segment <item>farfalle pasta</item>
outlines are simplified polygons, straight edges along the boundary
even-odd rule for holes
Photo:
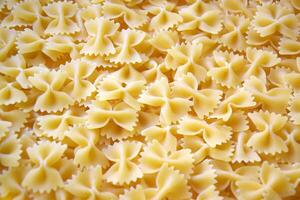
[[[289,200],[300,199],[300,44],[300,5],[298,0],[144,0],[1,0],[0,8],[0,199],[73,200],[239,200]]]

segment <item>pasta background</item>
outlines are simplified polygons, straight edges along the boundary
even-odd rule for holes
[[[0,199],[7,200],[53,200],[116,200],[235,200],[293,200],[300,199],[300,7],[299,0],[88,0],[1,0],[0,5]]]

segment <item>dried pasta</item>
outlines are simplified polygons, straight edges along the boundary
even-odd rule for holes
[[[300,0],[0,0],[0,200],[118,200],[293,200],[300,199],[300,8]]]

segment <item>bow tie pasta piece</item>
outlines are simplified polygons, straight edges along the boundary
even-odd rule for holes
[[[174,1],[175,3],[169,2],[165,0],[149,0],[149,4],[144,7],[150,14],[154,15],[151,20],[149,25],[149,29],[157,31],[158,30],[167,30],[177,25],[182,21],[182,17],[177,13],[172,10],[176,9],[176,1]]]
[[[235,92],[231,92],[225,95],[225,99],[221,102],[219,106],[209,117],[212,118],[221,119],[224,121],[228,121],[233,113],[234,113],[234,109],[245,109],[254,107],[256,104],[253,97],[250,92],[246,91],[242,89],[238,89],[234,91]]]
[[[194,161],[190,150],[188,149],[177,150],[173,151],[169,151],[162,146],[157,140],[152,140],[154,141],[150,143],[144,148],[144,152],[141,153],[141,166],[140,166],[142,170],[145,174],[150,174],[155,173],[160,171],[163,166],[164,165],[171,166],[178,170],[182,173],[186,175],[190,174],[192,170]]]
[[[90,129],[94,129],[101,128],[101,135],[102,135],[108,138],[112,138],[113,140],[126,138],[134,134],[134,127],[136,126],[138,118],[137,111],[132,108],[128,105],[122,102],[118,103],[115,105],[111,105],[109,102],[96,100],[92,102],[87,112],[88,116],[87,117],[87,127]]]
[[[18,103],[25,102],[28,100],[27,96],[21,89],[18,83],[14,82],[8,82],[4,77],[0,75],[0,105],[10,105]]]
[[[15,167],[19,165],[19,161],[21,158],[21,144],[19,139],[18,139],[16,134],[12,133],[11,133],[6,136],[2,138],[0,138],[0,166],[9,167]]]
[[[271,35],[273,35],[279,32],[283,35],[293,39],[296,38],[299,33],[299,26],[297,18],[293,11],[276,3],[266,3],[261,6],[257,7],[257,11],[252,22],[252,24],[255,30],[263,37]]]
[[[15,27],[24,26],[26,27],[31,26],[34,31],[41,35],[44,34],[45,29],[47,26],[49,22],[49,18],[44,15],[42,8],[41,2],[38,0],[26,0],[14,6],[14,8],[10,13],[9,15],[4,18],[2,24],[6,27],[10,27],[8,28]]]
[[[113,2],[105,1],[105,2],[102,8],[103,10],[103,14],[105,18],[113,19],[120,18],[122,17],[127,26],[133,29],[138,28],[144,25],[148,20],[147,14],[144,10],[129,8],[121,1],[117,1]]]
[[[177,79],[184,75],[188,73],[192,73],[196,78],[198,82],[203,81],[205,79],[207,71],[202,65],[202,52],[203,46],[200,42],[200,44],[183,44],[175,46],[169,49],[168,48],[167,55],[165,61],[166,67],[176,71],[174,78]]]
[[[0,180],[1,190],[2,193],[0,197],[6,199],[29,199],[29,194],[27,190],[21,186],[22,181],[30,169],[30,167],[28,166],[20,165],[17,167],[10,168],[6,171],[3,171],[0,176]]]
[[[234,154],[232,160],[234,162],[240,162],[238,163],[245,162],[245,163],[252,162],[257,162],[261,161],[261,159],[257,153],[246,145],[249,140],[249,139],[251,136],[252,135],[248,132],[240,132],[236,134],[237,139],[236,141]]]
[[[281,199],[285,197],[292,196],[295,192],[294,186],[289,182],[289,178],[278,168],[263,161],[260,171],[259,176],[259,180],[256,181],[252,179],[244,180],[240,180],[236,182],[237,187],[239,190],[237,197],[239,198],[252,200],[257,199]]]
[[[164,148],[168,150],[169,151],[176,151],[177,147],[177,139],[175,135],[176,133],[176,127],[172,126],[162,127],[155,126],[151,126],[141,131],[141,135],[145,136],[145,140],[149,142],[150,142],[154,140],[158,141],[160,144],[164,146]]]
[[[136,116],[136,111],[129,107],[127,104],[123,103],[119,103],[114,106],[114,107],[109,103],[106,101],[94,101],[89,110],[88,111],[88,127],[93,129],[96,128],[101,128],[103,127],[111,120],[121,127],[127,130],[132,131],[136,123],[137,115]]]
[[[19,110],[3,111],[5,110],[0,109],[0,122],[5,123],[7,127],[9,132],[15,133],[18,132],[24,127],[28,117],[29,117],[29,114],[23,111]]]
[[[193,173],[191,176],[190,183],[192,188],[197,194],[197,200],[203,200],[208,199],[221,200],[222,198],[219,194],[215,185],[217,181],[216,178],[216,173],[213,167],[210,163],[210,160],[206,160],[202,162],[195,166]]]
[[[292,122],[297,125],[300,125],[300,94],[295,94],[297,95],[293,96],[289,104],[289,108],[288,108],[290,112],[289,111],[289,115],[290,117]]]
[[[284,152],[278,155],[278,157],[281,161],[289,163],[299,163],[300,161],[299,155],[300,151],[300,140],[299,142],[300,134],[300,126],[298,125],[294,125],[288,124],[287,130],[288,134],[287,133],[287,138],[285,141],[286,147],[287,145],[288,151],[286,152]]]
[[[128,184],[131,182],[136,182],[137,179],[142,177],[143,175],[142,171],[141,170],[137,164],[135,163],[135,159],[138,155],[141,149],[142,145],[143,144],[139,142],[121,141],[122,142],[114,143],[115,144],[109,146],[103,150],[103,152],[108,159],[114,163],[108,170],[104,175],[104,177],[108,182],[112,182],[114,184],[124,184],[124,183]]]
[[[42,52],[46,55],[52,60],[57,62],[58,61],[61,59],[63,59],[66,57],[76,58],[79,57],[79,53],[77,49],[76,50],[76,45],[73,41],[73,39],[69,36],[59,35],[55,35],[46,39],[44,47],[42,50]]]
[[[211,59],[207,64],[209,69],[207,75],[213,79],[215,81],[223,86],[230,88],[236,88],[240,85],[243,80],[243,77],[247,70],[247,65],[246,61],[243,56],[225,51],[215,51],[213,52],[213,56]]]
[[[96,69],[96,65],[82,60],[77,59],[79,60],[73,60],[70,62],[66,64],[61,68],[62,70],[67,72],[69,79],[71,79],[71,82],[66,85],[64,89],[74,100],[80,102],[78,101],[84,100],[92,94],[96,89],[92,82],[88,79],[93,73]]]
[[[149,191],[149,195],[153,197],[149,199],[166,199],[175,200],[191,199],[192,194],[189,192],[190,188],[188,185],[184,175],[179,173],[178,171],[173,169],[174,168],[167,167],[167,165],[163,165],[163,166],[157,175],[156,180],[156,187],[154,191],[153,192]]]
[[[281,60],[274,52],[266,50],[259,50],[255,48],[250,48],[250,47],[246,49],[246,56],[249,63],[250,61],[250,64],[247,71],[245,75],[245,77],[255,76],[261,79],[265,82],[266,82],[266,73],[264,70],[264,68],[269,68],[273,67],[277,65],[281,62]]]
[[[113,42],[117,45],[116,51],[117,52],[113,54],[106,57],[110,62],[124,64],[129,64],[140,63],[145,59],[145,55],[141,54],[140,53],[138,49],[137,50],[138,45],[142,45],[142,43],[144,40],[146,36],[146,32],[130,29],[124,29],[120,32],[116,32],[113,38]]]
[[[286,113],[286,111],[290,97],[291,93],[291,89],[286,87],[275,87],[269,90],[266,87],[263,81],[264,80],[259,79],[254,76],[251,76],[244,84],[244,88],[248,91],[254,96],[255,100],[257,103],[262,105],[263,109],[266,109],[272,112],[282,113]]]
[[[287,38],[283,38],[280,40],[279,47],[279,54],[282,55],[299,55],[300,53],[300,41],[296,40],[297,41]]]
[[[207,123],[206,121],[198,119],[191,117],[184,117],[180,122],[178,126],[178,133],[182,135],[189,136],[198,135],[202,134],[203,138],[208,145],[212,147],[216,147],[216,145],[219,145],[226,142],[231,138],[232,134],[232,129],[229,127],[224,125],[220,125],[216,122],[211,123]]]
[[[53,167],[62,157],[67,148],[67,146],[59,143],[47,141],[41,141],[37,144],[35,144],[31,147],[27,148],[27,152],[31,162],[36,165],[27,173],[22,182],[22,186],[37,192],[49,192],[56,189],[58,187],[63,187],[63,180],[57,169]]]
[[[179,43],[179,37],[178,32],[174,31],[168,31],[164,30],[166,31],[159,31],[154,33],[150,40],[151,45],[153,46],[160,51],[165,52],[170,48],[174,46]]]
[[[44,46],[44,39],[43,39],[35,32],[29,29],[26,29],[20,33],[17,38],[16,44],[17,44],[18,51],[20,54],[24,54],[35,53],[42,51]]]
[[[129,66],[129,67],[125,66],[119,70],[114,72],[107,76],[99,83],[98,90],[99,91],[97,96],[99,100],[103,101],[108,100],[118,100],[118,99],[122,100],[130,106],[136,110],[140,110],[141,105],[137,100],[142,91],[145,87],[145,80],[143,76],[137,71],[133,67]]]
[[[82,113],[85,111],[71,110],[66,110],[64,113],[60,114],[53,114],[43,115],[37,116],[36,120],[39,127],[41,131],[41,135],[49,137],[52,137],[61,141],[64,139],[66,133],[69,129],[71,127],[82,124],[86,121],[85,116],[84,117]]]
[[[100,134],[95,130],[90,130],[86,128],[83,125],[79,126],[81,125],[70,128],[66,133],[66,136],[75,143],[76,143],[77,147],[75,150],[74,155],[74,164],[86,167],[93,165],[100,165],[104,167],[108,166],[108,162],[103,153],[97,146],[98,143],[100,139]]]
[[[186,74],[188,75],[183,75],[180,79],[173,82],[173,93],[177,96],[188,99],[192,97],[193,99],[193,108],[199,118],[203,118],[205,116],[209,115],[218,105],[219,104],[222,97],[222,92],[221,90],[209,89],[204,89],[198,90],[198,85],[199,85],[195,77],[190,73]]]
[[[247,46],[246,41],[246,33],[248,29],[250,22],[250,20],[242,16],[232,15],[228,15],[225,17],[224,24],[224,29],[221,33],[222,35],[220,39],[222,44],[227,47],[233,50],[241,51],[245,50]]]
[[[60,34],[64,35],[65,34],[72,34],[77,32],[80,31],[80,30],[77,24],[73,19],[77,12],[77,4],[71,3],[73,2],[69,2],[65,1],[67,2],[55,2],[51,3],[44,7],[43,8],[44,11],[51,19],[45,31],[46,34],[55,35]]]
[[[175,200],[180,200],[191,199],[192,195],[189,191],[190,189],[185,178],[183,174],[181,174],[177,171],[172,168],[167,167],[167,165],[163,165],[162,169],[159,172],[156,177],[155,182],[156,187],[150,188],[146,188],[139,184],[136,188],[131,188],[122,195],[120,197],[121,200],[153,200],[155,199],[160,200],[164,199]]]
[[[248,116],[256,128],[257,132],[254,132],[250,137],[246,145],[250,147],[256,151],[260,153],[270,154],[274,154],[288,151],[287,147],[284,140],[286,136],[284,134],[284,129],[288,119],[284,116],[277,114],[262,111],[250,113],[249,112]]]
[[[194,163],[197,164],[201,162],[206,158],[211,158],[217,160],[228,161],[226,162],[233,160],[231,159],[233,152],[233,146],[231,142],[229,141],[226,143],[212,147],[206,143],[200,135],[191,135],[193,136],[188,135],[184,135],[184,136],[181,140],[181,146],[186,149],[190,149],[192,152],[194,160]]]
[[[15,46],[15,43],[17,35],[16,31],[7,29],[2,27],[0,27],[0,60],[6,59],[8,55],[12,52]]]
[[[183,7],[179,12],[183,19],[183,22],[178,26],[178,30],[181,31],[191,31],[196,29],[197,30],[203,31],[212,34],[217,34],[221,31],[222,27],[222,20],[221,13],[217,6],[212,3],[206,3],[200,0],[196,0],[191,4],[187,6],[183,6]]]
[[[2,62],[0,62],[0,73],[12,78],[24,89],[28,89],[32,86],[29,81],[28,79],[29,77],[34,75],[34,73],[38,72],[38,68],[36,67],[31,67],[27,68],[27,64],[25,59],[23,55],[18,54],[8,58]]]
[[[165,78],[161,78],[161,79],[156,81],[150,85],[149,86],[141,95],[138,101],[141,103],[152,106],[157,107],[161,107],[160,117],[161,123],[171,124],[172,123],[177,121],[188,112],[192,103],[188,100],[183,98],[175,97],[174,98],[171,94],[171,89],[169,85],[168,80]]]
[[[120,25],[119,24],[104,18],[100,17],[98,18],[89,20],[85,22],[85,27],[90,38],[83,46],[82,50],[81,48],[81,53],[85,55],[104,55],[113,54],[117,51],[116,50],[110,38],[110,37],[114,35],[118,29]]]
[[[41,111],[52,112],[61,111],[65,108],[66,108],[74,102],[74,100],[66,93],[62,91],[65,82],[67,78],[67,74],[66,72],[51,70],[47,70],[36,74],[32,77],[29,78],[30,83],[37,89],[42,93],[37,99],[36,101],[33,109],[36,111]]]
[[[105,191],[102,190],[103,183],[102,174],[102,170],[100,166],[97,166],[93,167],[89,167],[85,168],[81,171],[77,171],[79,172],[74,176],[73,176],[71,180],[67,181],[65,188],[65,189],[76,197],[89,200],[99,199],[116,200],[117,198],[113,193]]]

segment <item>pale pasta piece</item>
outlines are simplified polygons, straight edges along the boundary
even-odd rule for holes
[[[265,82],[266,80],[266,73],[264,70],[264,68],[270,68],[275,66],[279,64],[281,60],[274,52],[266,50],[259,50],[255,48],[247,48],[246,51],[246,56],[249,63],[250,61],[250,64],[247,71],[245,75],[245,77],[255,76],[261,79]]]
[[[150,4],[145,6],[144,8],[150,13],[154,15],[151,20],[149,25],[149,29],[152,30],[156,31],[161,30],[167,30],[177,25],[182,21],[182,17],[177,13],[172,11],[176,9],[176,0],[175,3],[169,2],[165,0],[149,0]]]
[[[242,13],[248,16],[252,14],[251,13],[247,8],[247,1],[243,0],[233,1],[235,0],[221,0],[221,4],[223,9],[228,10],[230,12],[234,13],[238,13],[238,14]]]
[[[211,89],[204,89],[198,90],[198,82],[195,77],[190,73],[186,74],[188,75],[183,75],[180,79],[173,82],[173,91],[175,95],[184,98],[193,98],[193,109],[196,113],[199,118],[203,118],[205,116],[209,115],[218,105],[220,103],[222,92],[221,90]]]
[[[72,34],[79,31],[80,30],[77,24],[73,19],[77,11],[77,4],[71,3],[73,2],[69,2],[65,1],[67,2],[55,2],[51,3],[44,7],[43,8],[44,11],[51,19],[45,31],[46,34],[54,35],[61,34]]]
[[[196,165],[194,168],[193,174],[192,174],[189,182],[190,182],[192,188],[197,194],[197,200],[213,199],[217,200],[221,200],[222,198],[219,194],[215,185],[217,181],[215,179],[217,175],[216,175],[215,171],[210,163],[210,160],[206,160]]]
[[[232,134],[232,130],[230,127],[223,125],[219,125],[217,122],[209,123],[203,120],[191,117],[185,117],[180,122],[178,126],[178,133],[182,135],[189,136],[198,135],[202,135],[203,138],[207,144],[211,147],[216,147],[216,145],[219,145],[226,142],[231,138]]]
[[[148,195],[150,195],[150,199],[162,199],[166,198],[172,200],[177,200],[190,199],[192,194],[189,192],[189,188],[187,184],[187,180],[185,178],[183,174],[181,174],[177,171],[171,168],[167,167],[167,165],[163,165],[163,166],[157,175],[156,180],[156,187],[153,192]]]
[[[261,167],[259,175],[259,180],[250,179],[246,180],[240,180],[236,182],[236,184],[239,190],[237,198],[247,199],[251,200],[258,199],[279,199],[290,196],[295,194],[295,190],[293,186],[289,181],[288,177],[278,168],[265,162],[264,162]]]
[[[155,179],[155,186],[151,187],[145,187],[139,184],[137,187],[126,190],[124,194],[120,196],[120,200],[138,200],[159,199],[182,200],[186,199],[190,199],[192,195],[189,191],[189,187],[186,180],[183,175],[171,168],[167,167],[167,165],[163,165],[162,169],[160,170]]]
[[[62,91],[64,85],[67,78],[67,73],[62,71],[48,70],[35,74],[32,78],[31,76],[29,79],[30,83],[37,89],[42,93],[37,99],[33,108],[36,111],[41,111],[52,112],[61,111],[65,108],[66,108],[75,101],[74,100],[74,99],[66,93]]]
[[[44,40],[35,32],[29,29],[26,29],[19,34],[16,42],[19,54],[23,54],[36,53],[42,51],[42,50],[44,46]]]
[[[26,27],[31,26],[33,30],[39,34],[44,34],[45,29],[48,25],[49,19],[48,17],[44,16],[41,3],[39,0],[25,0],[14,6],[14,9],[10,13],[4,20],[3,18],[2,25],[3,25],[7,27],[11,27],[26,26]]]
[[[179,43],[179,36],[177,32],[175,31],[165,30],[163,31],[159,31],[154,33],[154,34],[150,40],[151,45],[153,46],[160,51],[165,52],[170,48],[174,46]]]
[[[118,29],[120,25],[102,17],[97,17],[99,18],[92,19],[85,22],[85,27],[90,38],[83,46],[83,47],[80,52],[81,53],[85,55],[104,55],[113,54],[117,51],[116,50],[114,46],[110,37],[114,35]]]
[[[70,109],[61,114],[52,114],[37,116],[36,121],[40,128],[42,136],[53,137],[54,139],[63,140],[67,131],[70,129],[68,128],[81,124],[83,124],[86,120],[84,116],[82,116],[78,115],[77,110],[72,110]]]
[[[21,110],[15,110],[7,111],[0,109],[0,121],[3,123],[5,123],[10,126],[7,127],[9,132],[14,132],[12,133],[18,132],[24,127],[28,117],[29,117],[28,113],[25,112]]]
[[[138,142],[122,141],[121,142],[115,143],[114,144],[109,146],[103,150],[103,152],[108,159],[114,163],[106,172],[104,175],[104,180],[105,178],[108,182],[112,182],[114,184],[128,184],[131,182],[136,182],[139,177],[140,179],[143,175],[143,173],[139,167],[135,162],[134,159],[137,157],[142,146],[142,143]]]
[[[225,51],[226,52],[220,51],[214,51],[210,62],[212,62],[207,65],[209,69],[207,75],[209,76],[215,81],[223,86],[225,86],[229,88],[235,88],[239,86],[243,80],[243,77],[247,70],[246,61],[243,56]]]
[[[194,161],[190,150],[189,149],[185,149],[173,151],[169,151],[162,146],[157,140],[153,140],[153,142],[149,143],[144,149],[144,150],[141,154],[141,165],[140,167],[142,171],[146,174],[150,174],[155,173],[160,171],[164,164],[165,165],[170,166],[175,168],[175,169],[180,171],[182,173],[187,175],[191,173],[193,167],[193,163]]]
[[[247,46],[246,41],[246,33],[248,29],[250,22],[250,20],[236,15],[228,15],[225,17],[224,24],[224,29],[221,33],[222,35],[220,39],[222,44],[227,47],[233,50],[242,51],[244,51]]]
[[[140,9],[137,9],[129,8],[121,1],[117,0],[115,1],[111,1],[113,2],[107,1],[105,2],[102,8],[104,17],[111,19],[115,19],[121,17],[122,17],[127,26],[131,28],[138,28],[145,24],[148,20],[148,18],[145,11]]]
[[[37,70],[37,68],[35,67],[27,68],[25,59],[22,55],[16,54],[18,55],[12,56],[8,58],[2,62],[0,62],[0,73],[5,75],[8,77],[14,78],[19,85],[24,89],[27,89],[31,87],[31,85],[28,79],[29,76],[33,76],[33,75]]]
[[[182,139],[182,145],[184,148],[191,149],[195,163],[196,164],[202,162],[205,158],[209,157],[214,159],[217,160],[228,161],[226,162],[233,160],[231,159],[233,152],[233,146],[231,142],[229,141],[226,143],[212,147],[206,143],[200,135],[194,135],[190,136],[190,135],[186,136],[186,134]]]
[[[289,115],[290,117],[292,122],[297,125],[300,125],[300,94],[295,94],[295,96],[293,96],[289,104],[289,107],[288,108],[290,112],[289,111]]]
[[[67,148],[67,146],[59,143],[47,141],[40,141],[40,142],[31,147],[27,148],[27,152],[29,156],[30,160],[34,165],[28,172],[25,176],[22,182],[22,186],[37,192],[49,192],[63,186],[63,180],[58,170],[54,166],[62,157]]]
[[[174,126],[158,127],[160,126],[151,126],[141,131],[141,135],[145,136],[145,140],[148,142],[150,142],[154,140],[158,141],[161,145],[163,145],[166,150],[171,151],[176,151],[178,142],[176,136],[175,137],[176,131],[176,127]]]
[[[237,134],[237,140],[235,146],[235,151],[232,160],[234,162],[243,162],[247,163],[250,162],[254,162],[261,161],[261,159],[257,153],[252,149],[245,145],[248,142],[251,135],[249,132],[240,132],[238,133]]]
[[[3,76],[0,76],[0,105],[10,105],[18,103],[25,102],[28,100],[27,96],[21,89],[18,83],[14,82],[7,82]]]
[[[177,121],[188,112],[192,103],[188,100],[183,98],[175,97],[174,98],[171,94],[171,89],[169,85],[168,80],[165,78],[161,78],[161,79],[156,81],[150,85],[149,86],[141,95],[138,101],[141,103],[152,106],[157,107],[161,107],[160,115],[160,119],[161,123],[172,124],[170,123],[175,122]]]
[[[1,194],[0,197],[4,199],[28,199],[29,197],[29,192],[24,188],[21,186],[22,181],[30,169],[30,167],[25,165],[19,165],[18,167],[14,167],[10,168],[6,171],[3,171],[0,175]]]
[[[196,0],[190,5],[183,7],[179,12],[183,19],[183,22],[178,26],[178,30],[181,31],[190,31],[196,29],[212,34],[217,34],[221,31],[222,27],[222,19],[220,10],[212,3],[206,3],[202,1],[198,0]]]
[[[105,167],[109,164],[103,153],[97,146],[98,143],[100,139],[99,135],[101,134],[95,130],[90,130],[86,128],[82,125],[72,127],[64,134],[77,145],[74,151],[74,163],[81,166],[86,167],[94,165],[102,165],[100,166]]]
[[[70,56],[71,58],[75,58],[79,57],[79,54],[75,44],[74,45],[73,40],[70,36],[60,35],[55,35],[46,39],[44,47],[42,50],[43,53],[48,56],[51,60],[56,61],[60,61],[58,60],[65,58],[63,57]]]
[[[249,113],[248,116],[256,128],[257,131],[253,132],[248,141],[246,145],[252,148],[259,153],[270,154],[274,154],[288,151],[287,145],[285,143],[284,138],[284,133],[282,133],[284,127],[287,122],[288,118],[285,116],[265,111],[260,111],[258,112]]]
[[[16,31],[7,29],[2,27],[0,29],[0,39],[1,43],[0,50],[0,60],[6,59],[8,55],[12,52],[15,46],[15,43],[17,35]]]
[[[99,83],[98,90],[99,92],[97,96],[99,100],[103,101],[108,100],[115,100],[120,99],[136,110],[139,110],[141,106],[139,102],[137,100],[142,91],[145,87],[145,81],[142,75],[134,69],[130,67],[128,69],[126,74],[126,67],[124,67],[119,70],[113,73],[106,77]],[[121,76],[125,75],[128,77],[123,77]]]
[[[64,91],[68,92],[72,98],[76,101],[79,101],[84,100],[91,95],[96,89],[92,82],[88,79],[93,73],[96,69],[96,65],[88,62],[83,61],[78,59],[79,60],[73,60],[70,62],[64,65],[61,69],[67,72],[69,79],[71,79],[71,82],[66,85],[64,89]]]
[[[129,29],[124,29],[120,32],[117,32],[114,34],[113,41],[117,46],[115,53],[108,56],[107,58],[110,62],[117,63],[125,64],[136,63],[140,63],[145,59],[143,55],[144,54],[139,54],[139,52],[137,48],[138,45],[142,43],[146,36],[146,33],[142,31],[135,30]]]
[[[118,126],[128,131],[133,131],[137,121],[137,112],[125,103],[121,102],[113,106],[108,102],[106,101],[99,101],[95,100],[97,101],[93,101],[92,105],[89,106],[87,123],[87,127],[92,129],[101,128],[102,128],[108,125],[110,121],[111,121]]]
[[[233,112],[229,119],[225,122],[220,122],[223,124],[232,128],[233,132],[241,132],[249,130],[248,120],[247,116],[244,111],[238,110],[234,112]]]
[[[202,64],[202,51],[203,45],[201,44],[180,44],[182,45],[177,45],[171,48],[167,51],[167,55],[165,59],[165,61],[166,67],[176,71],[174,78],[177,79],[181,77],[181,76],[190,72],[191,73],[195,76],[198,82],[203,81],[205,78],[207,70],[206,69]]]
[[[300,73],[296,72],[292,72],[287,74],[286,74],[284,78],[286,82],[287,82],[290,87],[291,88],[292,88],[294,92],[298,94],[300,91]]]
[[[256,15],[255,15],[252,23],[255,30],[263,37],[270,35],[276,34],[278,32],[290,38],[296,38],[299,30],[299,26],[297,23],[297,18],[293,11],[281,6],[277,3],[268,3],[261,6],[260,5],[257,9]]]
[[[287,108],[291,92],[291,89],[290,89],[286,87],[275,87],[269,90],[266,87],[263,81],[264,80],[259,79],[254,76],[251,76],[244,84],[244,88],[251,93],[254,97],[257,104],[261,104],[263,108],[268,110],[272,112],[285,113]]]
[[[279,47],[279,54],[282,55],[299,55],[300,53],[300,42],[296,40],[294,40],[287,38],[283,38],[280,40]]]
[[[300,140],[299,142],[300,134],[300,126],[298,125],[290,125],[288,129],[288,133],[287,138],[285,142],[287,146],[288,150],[288,151],[283,153],[278,156],[281,161],[292,163],[296,163],[300,162],[299,154],[300,152]]]
[[[0,139],[0,166],[9,167],[16,167],[20,164],[21,154],[22,149],[21,148],[22,146],[19,139],[18,139],[16,134],[12,133],[11,133],[6,136]]]
[[[76,197],[83,199],[92,200],[97,199],[101,199],[114,200],[118,198],[112,193],[113,192],[103,191],[102,186],[103,188],[102,170],[100,166],[94,166],[96,167],[91,167],[85,168],[81,171],[77,171],[79,172],[74,176],[73,176],[71,180],[67,181],[65,188],[65,189]]]
[[[219,107],[215,110],[215,112],[210,115],[210,118],[222,119],[224,121],[228,121],[233,113],[234,113],[234,109],[241,109],[254,107],[256,104],[253,97],[250,92],[246,91],[242,89],[238,89],[233,92],[233,93],[226,95],[224,100],[220,103]]]

